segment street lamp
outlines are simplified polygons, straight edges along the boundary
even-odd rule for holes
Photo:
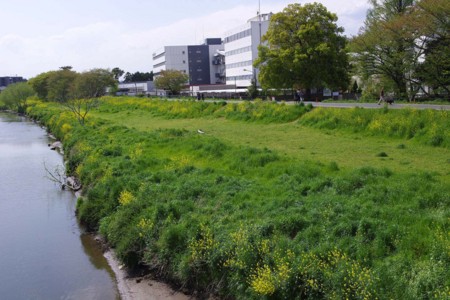
[[[252,70],[244,69],[242,70],[246,72],[252,73],[253,77],[251,84],[249,87],[249,89],[250,97],[253,98],[258,96],[258,87],[257,85],[256,72],[254,67]]]
[[[247,72],[252,73],[254,82],[255,83],[255,87],[257,87],[257,81],[255,69],[250,70],[246,69],[243,69],[244,72]]]

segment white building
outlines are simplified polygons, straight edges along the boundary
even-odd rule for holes
[[[128,95],[132,96],[139,95],[153,95],[157,92],[155,90],[153,81],[148,81],[144,82],[137,82],[119,83],[118,86],[118,91],[115,93],[118,95]]]
[[[250,20],[245,24],[227,32],[225,35],[224,41],[226,68],[226,85],[234,85],[241,88],[250,86],[253,78],[257,78],[258,74],[258,70],[252,66],[258,55],[258,47],[261,43],[261,38],[267,31],[272,13],[267,14],[260,14]]]
[[[159,75],[162,70],[179,70],[189,75],[189,85],[207,85],[223,83],[225,79],[222,72],[219,65],[225,63],[216,57],[224,50],[221,38],[207,38],[204,44],[200,45],[167,46],[153,53],[153,71],[155,76]],[[220,75],[222,73],[222,80]]]
[[[187,73],[189,72],[188,55],[188,45],[182,46],[166,46],[153,53],[153,72],[154,76],[158,76],[161,71],[168,70],[178,70]]]

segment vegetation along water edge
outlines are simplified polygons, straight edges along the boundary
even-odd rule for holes
[[[77,176],[83,184],[83,193],[77,204],[78,218],[93,231],[99,231],[115,250],[119,259],[130,267],[143,267],[156,276],[202,295],[210,294],[227,299],[442,299],[450,295],[449,177],[449,120],[447,111],[324,109],[259,102],[245,102],[232,104],[103,97],[81,124],[67,108],[58,104],[30,101],[26,113],[45,124],[63,143],[68,172]],[[308,140],[307,135],[315,136],[315,141]],[[346,153],[335,148],[341,144]]]

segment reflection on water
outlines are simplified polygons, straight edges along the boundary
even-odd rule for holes
[[[43,129],[21,117],[0,113],[0,299],[119,299],[115,284],[114,276],[97,244],[90,235],[83,233],[78,225],[74,212],[76,200],[72,193],[63,191],[51,181],[47,179],[44,164],[50,169],[63,164],[61,156],[56,151],[50,151],[47,145],[50,141]]]

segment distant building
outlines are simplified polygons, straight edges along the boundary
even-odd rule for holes
[[[0,77],[0,91],[7,87],[10,84],[21,82],[25,82],[27,80],[22,77],[15,76],[13,77],[7,76],[5,77]]]
[[[155,90],[153,81],[147,81],[145,82],[135,82],[119,83],[118,85],[118,89],[116,93],[116,95],[128,95],[132,96],[141,95],[155,95]]]
[[[259,71],[253,67],[253,62],[258,58],[258,47],[261,43],[261,38],[267,31],[272,13],[267,14],[259,14],[255,17],[248,20],[246,24],[237,27],[225,33],[224,44],[226,67],[226,85],[234,85],[238,88],[246,87],[250,86],[252,80],[257,78]]]
[[[223,44],[220,38],[209,38],[201,45],[167,46],[160,50],[153,53],[153,72],[156,77],[164,70],[177,70],[188,74],[189,78],[188,85],[207,85],[223,83],[225,79],[224,68]]]

